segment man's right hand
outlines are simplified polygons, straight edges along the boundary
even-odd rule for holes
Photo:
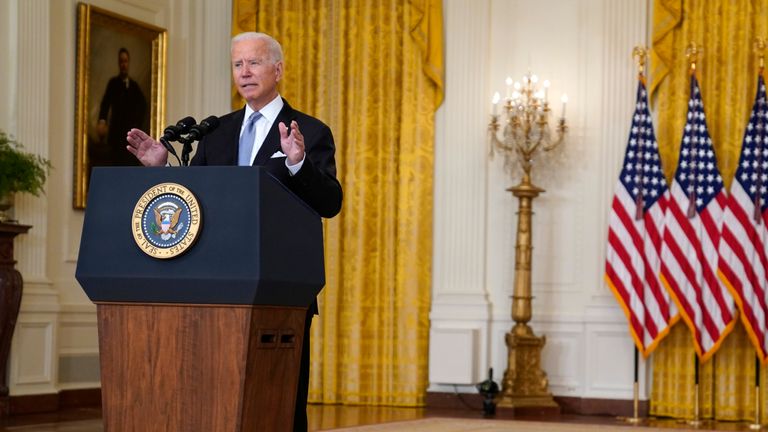
[[[102,140],[107,135],[108,131],[108,126],[105,120],[102,119],[97,122],[96,129],[96,133],[99,139]]]
[[[140,129],[132,128],[127,134],[126,138],[129,145],[125,148],[130,152],[145,166],[166,166],[168,158],[168,152],[162,144],[151,137]]]

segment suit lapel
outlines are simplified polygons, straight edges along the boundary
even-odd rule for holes
[[[287,102],[283,98],[284,105],[270,129],[266,137],[264,142],[257,153],[253,165],[265,165],[274,153],[281,150],[280,138],[278,125],[281,121],[288,126],[295,117],[294,111]]]
[[[239,139],[245,112],[245,107],[237,112],[232,118],[232,124],[225,130],[227,130],[224,142],[233,144],[225,147],[227,164],[232,165],[237,165],[238,163]]]

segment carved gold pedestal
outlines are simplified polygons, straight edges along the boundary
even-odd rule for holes
[[[508,348],[508,366],[502,382],[502,391],[497,398],[497,406],[502,407],[558,407],[548,389],[548,380],[540,365],[541,353],[546,341],[545,336],[539,337],[532,334],[528,335],[516,335],[514,329],[506,335],[506,344]]]
[[[526,171],[520,184],[508,189],[514,196],[519,198],[519,205],[516,241],[514,288],[512,299],[512,317],[516,323],[510,332],[506,334],[506,344],[508,348],[508,364],[502,383],[502,390],[496,398],[497,405],[502,408],[518,408],[522,407],[543,408],[558,408],[548,388],[548,380],[540,365],[541,353],[546,341],[545,337],[536,337],[528,323],[532,316],[531,300],[532,216],[532,200],[545,190],[531,184],[529,172]]]

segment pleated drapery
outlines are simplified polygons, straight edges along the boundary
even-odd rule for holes
[[[281,1],[237,0],[233,1],[233,35],[245,31],[258,31],[272,35],[282,44],[285,54],[285,74],[279,91],[295,108],[321,119],[331,127],[337,145],[336,162],[345,197],[341,215],[325,222],[326,285],[319,299],[320,315],[312,321],[310,402],[410,406],[423,405],[428,383],[428,346],[432,243],[434,112],[442,100],[443,72],[442,3],[438,0],[379,0],[375,1],[311,0]],[[233,109],[244,105],[233,88]]]
[[[756,37],[768,38],[768,0],[654,0],[653,47],[650,71],[652,103],[657,113],[656,131],[663,167],[667,178],[671,179],[676,167],[689,96],[689,65],[684,51],[692,41],[704,49],[696,66],[708,127],[713,143],[718,165],[726,186],[730,187],[738,163],[743,137],[756,91],[757,73],[757,59],[754,53],[754,41]],[[754,420],[755,351],[740,320],[716,354],[701,367],[700,385],[702,417],[723,420]],[[651,393],[651,411],[653,415],[691,418],[694,411],[694,351],[691,333],[684,324],[678,323],[653,354],[653,381]],[[765,377],[767,369],[762,366],[761,373],[763,408],[768,400]],[[768,410],[762,409],[762,423],[768,422]]]

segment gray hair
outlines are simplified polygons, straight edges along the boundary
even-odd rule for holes
[[[283,53],[282,48],[279,42],[270,36],[264,33],[254,32],[245,32],[237,35],[232,38],[231,43],[232,47],[237,42],[248,40],[261,40],[266,42],[272,63],[276,63],[283,60]]]

